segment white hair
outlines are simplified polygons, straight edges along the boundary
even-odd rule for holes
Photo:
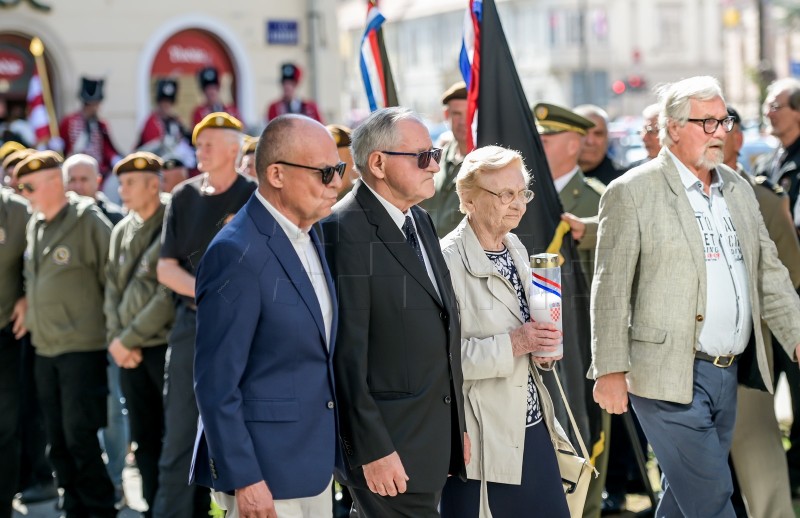
[[[593,116],[597,117],[603,120],[607,126],[609,122],[609,116],[607,112],[599,106],[591,104],[585,104],[577,106],[572,111],[577,114],[587,118]]]
[[[481,175],[502,169],[513,163],[518,163],[525,185],[529,185],[531,176],[525,165],[521,154],[517,151],[493,145],[489,145],[475,149],[466,155],[456,178],[456,190],[459,197],[459,212],[466,214],[466,207],[463,201],[463,195],[475,189],[477,185],[477,179]]]
[[[99,165],[95,158],[86,154],[79,153],[70,156],[63,162],[62,169],[63,180],[66,185],[69,181],[69,172],[72,167],[79,165],[83,165],[92,169],[96,175],[100,176]]]
[[[680,127],[685,126],[689,118],[691,106],[690,100],[708,101],[719,97],[724,103],[724,99],[719,81],[715,78],[710,76],[695,76],[672,83],[662,84],[657,90],[660,108],[659,121],[659,140],[662,146],[670,147],[673,143],[668,131],[668,121],[676,121]]]
[[[353,131],[351,138],[351,150],[356,170],[363,175],[368,172],[368,162],[370,154],[376,151],[389,150],[395,145],[398,137],[396,129],[399,122],[405,120],[413,120],[422,124],[421,119],[411,110],[401,107],[392,107],[378,110],[374,112]]]

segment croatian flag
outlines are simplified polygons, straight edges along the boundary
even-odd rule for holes
[[[481,31],[483,7],[483,0],[470,0],[469,7],[465,13],[462,44],[459,59],[459,67],[463,78],[467,86],[468,95],[467,126],[471,129],[467,134],[467,146],[469,151],[474,150],[477,140],[478,103],[480,86],[480,61]]]
[[[368,0],[368,5],[366,27],[361,43],[360,66],[362,76],[371,112],[377,109],[398,105],[397,96],[385,47],[381,27],[385,20],[384,16],[380,12],[377,6],[377,0]]]
[[[37,71],[35,69],[28,85],[27,101],[29,112],[28,117],[28,121],[35,133],[37,144],[48,141],[51,137],[48,113],[45,104],[43,94],[41,81]]]

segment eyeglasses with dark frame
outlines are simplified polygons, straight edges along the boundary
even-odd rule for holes
[[[505,190],[499,193],[496,193],[481,186],[476,186],[480,189],[499,198],[502,204],[507,205],[513,202],[515,199],[520,198],[526,204],[533,200],[535,196],[534,191],[527,189],[522,190],[516,193],[510,190]]]
[[[432,148],[431,150],[425,151],[419,153],[391,151],[383,150],[379,152],[392,156],[411,156],[417,158],[417,164],[420,169],[426,169],[430,164],[431,158],[438,164],[440,161],[442,154],[442,148]]]
[[[322,183],[326,185],[330,183],[333,180],[334,174],[338,174],[340,178],[343,177],[346,168],[346,164],[344,162],[340,162],[333,166],[322,168],[313,167],[284,161],[277,161],[273,163],[315,171],[320,173],[322,177]]]
[[[690,118],[686,120],[689,122],[698,123],[702,126],[703,130],[706,134],[714,134],[721,123],[725,132],[730,132],[733,128],[735,120],[733,116],[729,116],[721,119],[709,118],[700,119],[696,118]]]
[[[28,183],[20,183],[18,184],[17,184],[16,188],[19,193],[24,193],[26,192],[30,193],[34,193],[36,189],[32,184]]]

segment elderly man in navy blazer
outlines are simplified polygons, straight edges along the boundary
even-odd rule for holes
[[[336,448],[335,404],[332,358],[337,322],[336,294],[313,223],[332,212],[345,166],[339,161],[335,142],[322,124],[302,116],[288,115],[273,119],[261,135],[255,156],[260,188],[212,242],[200,263],[197,280],[198,329],[195,358],[195,390],[201,418],[190,480],[213,489],[216,501],[234,517],[332,516],[330,491]]]

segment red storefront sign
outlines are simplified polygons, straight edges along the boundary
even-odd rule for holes
[[[200,30],[190,29],[173,34],[160,48],[151,67],[151,75],[157,77],[178,76],[195,74],[201,69],[208,66],[213,66],[217,68],[221,76],[228,74],[233,74],[233,67],[227,52],[221,43],[211,34]]]

